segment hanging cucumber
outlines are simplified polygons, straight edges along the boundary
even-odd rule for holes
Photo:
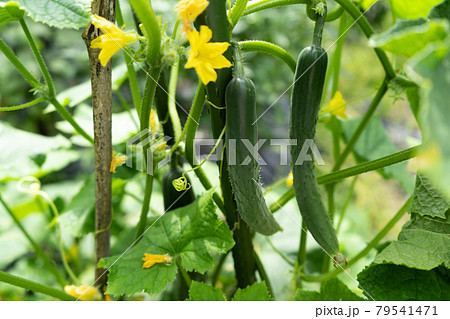
[[[225,95],[226,113],[226,146],[230,148],[230,141],[236,145],[236,162],[228,165],[228,169],[232,188],[237,204],[239,214],[244,221],[254,230],[264,235],[271,235],[281,229],[268,209],[263,196],[261,188],[258,184],[260,167],[255,159],[242,141],[246,139],[250,141],[252,145],[256,145],[258,136],[257,127],[254,123],[256,119],[255,87],[252,81],[244,76],[243,64],[241,58],[240,49],[238,43],[232,43],[233,48],[234,70],[233,78],[227,86]],[[247,157],[251,160],[247,165],[241,165]]]
[[[321,46],[321,40],[324,22],[326,15],[326,6],[321,15],[319,13],[315,28],[313,45],[304,49],[300,54],[298,59],[291,100],[290,138],[297,140],[297,145],[291,147],[291,157],[294,187],[296,197],[303,220],[311,234],[319,245],[331,256],[339,255],[339,243],[329,215],[325,207],[321,197],[315,174],[315,161],[305,161],[301,164],[295,165],[306,140],[314,140],[321,100],[323,91],[328,60],[326,52]]]
[[[173,181],[178,179],[182,176],[183,172],[179,165],[179,155],[175,152],[172,156],[170,167],[167,172],[163,175],[162,182],[162,190],[164,201],[164,207],[165,211],[169,211],[173,210],[177,208],[183,207],[188,205],[195,201],[195,195],[192,188],[187,189],[182,192],[176,190],[173,185]],[[186,182],[190,184],[188,177],[186,175]]]

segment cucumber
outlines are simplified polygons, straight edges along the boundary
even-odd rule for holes
[[[227,86],[225,94],[226,114],[226,146],[229,147],[232,140],[236,142],[236,159],[235,164],[228,164],[228,169],[231,186],[233,191],[240,217],[248,224],[251,229],[264,235],[271,235],[281,229],[268,209],[264,199],[261,187],[258,185],[260,168],[257,161],[243,143],[242,140],[247,138],[254,146],[257,142],[258,136],[257,125],[253,124],[256,119],[255,87],[252,81],[244,76],[243,67],[240,55],[240,50],[238,44],[233,43],[234,62],[234,71],[233,78]],[[248,156],[250,159],[249,165],[241,165]]]
[[[290,138],[297,141],[297,145],[291,147],[291,160],[295,195],[303,220],[311,234],[319,245],[330,255],[334,256],[339,254],[339,243],[329,215],[322,200],[316,178],[314,161],[305,161],[300,165],[295,165],[305,141],[314,139],[327,68],[328,58],[325,50],[320,47],[321,31],[315,30],[315,34],[319,35],[320,39],[311,46],[304,49],[300,54],[298,59],[291,99],[290,134]]]

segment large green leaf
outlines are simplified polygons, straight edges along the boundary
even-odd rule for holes
[[[428,18],[433,19],[446,19],[450,21],[450,0],[446,0],[432,9],[428,17]]]
[[[14,128],[5,123],[0,121],[0,143],[1,147],[0,158],[0,181],[12,179],[17,179],[29,175],[33,175],[39,177],[54,171],[61,169],[78,158],[76,152],[65,149],[70,147],[70,143],[67,139],[60,135],[52,137],[43,136]]]
[[[189,294],[189,301],[227,301],[221,289],[219,288],[215,288],[211,286],[204,283],[193,281],[190,287]]]
[[[161,218],[151,225],[140,242],[121,257],[112,257],[103,259],[100,263],[103,267],[111,267],[109,271],[107,293],[115,295],[130,294],[144,291],[154,296],[164,290],[168,283],[173,282],[177,273],[177,268],[175,262],[177,258],[181,258],[181,265],[188,271],[195,271],[203,273],[214,266],[214,260],[210,253],[214,252],[223,254],[233,247],[234,243],[231,232],[225,223],[217,217],[215,212],[216,208],[212,198],[213,190],[205,193],[192,204],[164,214]],[[169,265],[157,264],[147,269],[142,269],[144,253],[155,254],[167,254],[172,257],[173,263]]]
[[[362,301],[366,299],[359,296],[353,292],[343,283],[339,279],[334,278],[325,282],[321,285],[320,292],[304,290],[300,289],[297,290],[294,299],[297,301]]]
[[[19,8],[18,4],[13,2],[4,3],[0,2],[0,24],[1,24],[13,21],[17,21],[23,18],[24,14],[23,10]]]
[[[419,117],[425,149],[421,157],[426,159],[423,169],[427,175],[432,180],[433,184],[441,190],[450,198],[450,167],[450,131],[448,128],[450,121],[450,113],[448,109],[448,89],[450,86],[450,52],[448,43],[441,43],[437,44],[432,44],[406,63],[406,70],[408,74],[415,82],[420,84],[421,88],[421,107]]]
[[[362,289],[377,301],[381,301],[385,300],[394,301],[399,300],[403,301],[410,300],[428,301],[433,300],[450,300],[450,285],[448,275],[444,275],[441,271],[437,269],[429,271],[419,270],[398,265],[386,264],[381,264],[368,267],[358,274],[358,281]]]
[[[25,9],[28,15],[36,22],[41,22],[53,27],[77,29],[86,26],[90,20],[90,12],[91,0],[13,0],[19,4],[21,8]]]
[[[256,283],[251,286],[249,286],[244,289],[238,289],[232,300],[235,301],[269,301],[273,300],[269,294],[267,287],[264,281],[259,283]]]
[[[397,17],[405,19],[416,19],[422,17],[426,17],[429,13],[432,8],[442,2],[442,0],[389,0],[391,4],[393,10]]]
[[[80,237],[85,234],[94,231],[94,220],[95,190],[95,175],[90,175],[86,180],[84,184],[68,205],[63,214],[59,216],[58,221],[70,233],[76,237]]]
[[[428,179],[422,175],[418,174],[416,178],[416,184],[414,192],[410,210],[411,213],[416,213],[422,216],[427,216],[436,217],[444,219],[446,218],[446,213],[450,208],[450,202],[437,190],[433,187]]]
[[[407,57],[411,57],[425,48],[428,44],[441,41],[447,37],[448,26],[448,22],[444,20],[439,20],[427,21],[422,18],[415,20],[400,20],[390,29],[383,33],[372,36],[369,43],[372,47],[377,47],[390,52]]]
[[[374,116],[370,121],[367,127],[361,135],[354,148],[354,152],[359,163],[377,159],[384,156],[398,152],[397,148],[390,139],[379,117]],[[395,178],[408,193],[412,193],[414,186],[414,178],[406,171],[406,163],[399,163],[380,170],[385,178]],[[353,120],[342,121],[341,124],[344,134],[345,139],[348,140],[356,129],[360,122],[360,119],[351,119]]]

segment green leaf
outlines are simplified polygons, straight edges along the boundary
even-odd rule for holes
[[[409,87],[411,88],[406,88],[406,95],[410,105],[410,107],[417,122],[419,122],[419,114],[421,102],[420,92],[420,88],[418,87]]]
[[[269,294],[267,287],[264,281],[259,283],[256,283],[251,286],[246,287],[245,289],[241,289],[239,288],[233,298],[232,301],[271,301],[273,300]]]
[[[440,4],[434,7],[431,11],[428,17],[428,18],[433,19],[446,19],[450,21],[450,0],[445,0]]]
[[[448,21],[431,21],[427,22],[424,18],[414,20],[400,20],[390,29],[383,33],[372,36],[369,43],[372,47],[377,47],[390,52],[407,57],[411,57],[425,48],[428,44],[441,41],[447,37],[448,25]]]
[[[321,285],[320,292],[321,293],[317,292],[299,289],[297,290],[295,295],[294,300],[299,301],[362,301],[366,299],[359,296],[353,292],[343,283],[337,278],[333,278],[325,282]]]
[[[225,253],[233,247],[234,243],[231,232],[226,224],[218,218],[215,212],[216,208],[212,198],[214,189],[206,192],[193,203],[165,214],[150,226],[148,230],[138,244],[132,248],[121,257],[112,257],[101,260],[100,264],[104,267],[112,267],[109,271],[107,293],[115,295],[130,294],[144,291],[152,295],[158,294],[165,289],[168,283],[173,282],[177,273],[175,259],[180,257],[182,266],[188,271],[196,271],[202,274],[214,266],[214,260],[210,253],[215,252],[221,254]],[[171,265],[157,264],[147,269],[142,269],[144,253],[155,254],[169,254],[174,261]]]
[[[93,232],[95,228],[94,219],[95,191],[95,175],[90,175],[85,181],[79,192],[76,194],[66,208],[64,213],[59,216],[58,220],[65,229],[75,237],[79,237],[90,232]]]
[[[358,162],[363,162],[377,159],[384,156],[398,152],[397,148],[390,139],[379,117],[374,116],[370,121],[367,127],[361,135],[354,148],[354,153]],[[400,163],[384,168],[380,171],[385,178],[393,178],[397,180],[405,190],[406,192],[411,193],[413,192],[414,184],[414,178],[406,171],[406,163]],[[344,133],[344,139],[349,140],[356,128],[360,124],[360,119],[351,119],[353,120],[341,121],[341,125]]]
[[[450,236],[446,234],[442,234],[420,229],[410,229],[406,228],[399,234],[399,240],[392,243],[379,254],[374,261],[375,264],[381,264],[385,263],[408,266],[406,267],[426,270],[430,270],[443,264],[443,265],[450,269]]]
[[[432,44],[409,61],[407,63],[405,69],[408,74],[416,83],[420,84],[421,90],[420,94],[422,98],[419,120],[423,138],[424,150],[419,156],[425,159],[426,164],[423,170],[437,188],[439,188],[449,199],[450,197],[450,166],[450,132],[448,129],[448,123],[450,123],[450,112],[448,112],[448,89],[450,85],[450,52],[448,44],[444,43]]]
[[[424,216],[438,217],[444,219],[446,218],[446,213],[450,208],[450,202],[432,186],[429,180],[425,177],[419,174],[418,174],[416,178],[416,184],[410,209],[411,213],[415,213]]]
[[[64,137],[60,135],[52,137],[48,137],[28,132],[14,128],[4,122],[0,121],[0,143],[1,147],[0,158],[0,181],[20,178],[24,176],[31,175],[39,177],[61,168],[78,158],[76,152],[63,149],[70,147],[70,142]],[[35,158],[40,154],[45,154],[45,162],[40,166],[31,158]],[[62,157],[59,155],[66,154]]]
[[[441,272],[437,269],[429,271],[419,270],[403,266],[388,264],[381,264],[368,267],[358,274],[358,281],[362,289],[377,301],[387,300],[392,301],[420,300],[424,301],[439,300],[450,300],[450,284],[448,278],[444,277]]]
[[[189,301],[227,301],[221,289],[219,288],[215,288],[204,283],[193,281],[190,288],[189,293]]]
[[[77,29],[86,26],[90,20],[90,12],[91,0],[38,0],[40,1],[32,0],[15,0],[21,7],[25,9],[28,15],[36,22],[41,22],[53,27],[64,29],[64,28]]]
[[[442,0],[390,0],[391,7],[396,16],[403,19],[416,19],[421,17],[426,18],[432,8],[442,2]]]
[[[13,2],[10,2],[6,3],[0,3],[0,24],[1,24],[13,21],[17,21],[23,18],[24,14],[23,10],[19,8],[18,4]]]

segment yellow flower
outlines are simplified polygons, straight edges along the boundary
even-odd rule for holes
[[[321,111],[325,113],[330,113],[344,119],[348,119],[348,118],[345,112],[346,112],[346,103],[342,96],[341,92],[337,91],[332,99],[328,105]]]
[[[157,130],[157,126],[158,126],[156,113],[152,108],[151,110],[149,123],[152,133],[155,133]]]
[[[286,180],[286,186],[288,187],[292,187],[293,185],[293,176],[292,171],[291,171],[288,176]]]
[[[178,11],[180,19],[183,21],[183,32],[187,33],[192,30],[191,23],[195,21],[198,16],[204,11],[209,4],[208,0],[180,0],[176,6],[176,10]]]
[[[188,33],[188,37],[191,47],[187,63],[186,63],[185,68],[195,68],[196,71],[201,80],[205,85],[212,81],[215,82],[217,78],[216,71],[213,69],[218,69],[231,67],[231,63],[222,54],[227,50],[229,43],[224,42],[212,43],[208,43],[212,37],[212,32],[210,28],[204,25],[201,25],[200,32],[196,31],[191,31]]]
[[[102,17],[95,15],[92,22],[97,28],[101,29],[104,34],[98,37],[91,42],[91,48],[97,48],[102,50],[99,55],[99,59],[103,67],[105,67],[107,63],[114,54],[120,49],[135,42],[138,38],[137,32],[133,31],[129,32],[125,32],[118,28],[113,23]]]
[[[167,142],[163,142],[161,143],[156,146],[156,150],[158,151],[162,151],[168,147]]]
[[[159,263],[163,263],[167,265],[171,263],[172,263],[172,256],[171,258],[168,254],[162,255],[154,254],[150,254],[144,253],[144,257],[142,259],[144,262],[142,268],[149,268],[153,266],[154,264]]]
[[[66,293],[70,295],[85,301],[101,300],[101,298],[102,298],[100,293],[95,287],[82,285],[78,286],[71,285],[69,286],[65,286],[64,289]]]
[[[126,155],[124,155],[120,153],[116,154],[118,155],[112,155],[112,160],[110,166],[110,172],[112,173],[116,173],[116,168],[126,163],[127,158]]]

